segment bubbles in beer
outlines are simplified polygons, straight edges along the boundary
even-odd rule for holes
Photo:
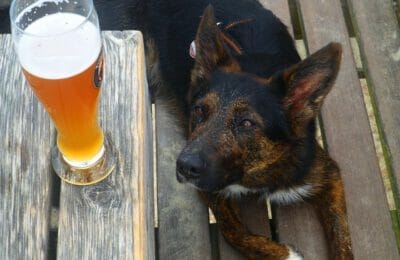
[[[99,55],[101,48],[101,41],[99,32],[97,27],[83,16],[71,13],[55,13],[43,17],[33,22],[25,29],[23,34],[17,43],[17,49],[22,67],[31,74],[42,78],[51,79],[58,79],[67,78],[82,72],[95,62]]]

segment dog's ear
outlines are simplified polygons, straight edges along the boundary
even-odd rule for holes
[[[229,70],[239,69],[239,65],[237,63],[231,56],[224,42],[214,14],[214,10],[212,6],[208,5],[204,12],[197,31],[195,42],[196,55],[195,58],[195,64],[191,76],[192,83],[196,83],[200,80],[207,80],[213,70],[220,66],[224,67]]]
[[[304,125],[317,116],[320,108],[325,97],[329,92],[333,85],[338,73],[340,65],[342,49],[340,43],[331,43],[326,46],[304,60],[284,71],[281,75],[286,91],[285,97],[283,99],[283,105],[289,116],[291,121],[294,121],[298,124]]]

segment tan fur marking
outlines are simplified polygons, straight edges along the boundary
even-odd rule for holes
[[[234,61],[231,62],[227,65],[222,66],[221,69],[223,72],[228,73],[237,73],[241,72],[241,68],[238,62]]]
[[[287,151],[282,144],[278,143],[274,143],[264,137],[262,139],[261,136],[258,140],[259,152],[256,156],[258,157],[254,159],[255,155],[252,155],[252,159],[249,164],[246,165],[244,169],[246,173],[250,175],[255,172],[261,172],[266,170],[272,164],[278,161]]]
[[[225,27],[225,30],[229,30],[234,27],[238,25],[248,23],[254,21],[254,19],[252,18],[248,18],[250,19],[246,19],[232,22]]]
[[[264,78],[256,76],[255,78],[254,76],[255,81],[256,81],[264,85],[268,85],[271,84],[273,79],[271,78],[273,77],[268,78]]]
[[[221,32],[220,33],[222,37],[225,41],[237,54],[242,55],[242,51],[240,47],[230,38],[225,34],[225,33]]]
[[[229,116],[232,120],[236,113],[247,112],[249,117],[249,118],[262,127],[264,126],[263,123],[262,117],[257,113],[256,113],[252,107],[250,107],[247,101],[243,99],[239,99],[231,103],[229,110]]]
[[[207,107],[210,112],[210,113],[216,111],[219,105],[219,98],[218,94],[214,91],[210,91],[202,100],[201,102]]]
[[[217,110],[219,106],[219,97],[217,93],[212,91],[210,91],[207,95],[198,101],[197,104],[205,107],[207,111],[208,116],[214,114]],[[196,127],[196,129],[192,129],[192,124],[193,116],[190,116],[189,121],[189,140],[193,140],[196,136],[204,130],[205,126],[206,125],[202,124]]]

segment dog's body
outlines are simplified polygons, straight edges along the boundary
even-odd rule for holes
[[[331,259],[352,259],[350,240],[346,219],[346,212],[343,187],[337,165],[315,141],[315,119],[323,100],[332,86],[339,69],[341,50],[340,44],[330,44],[301,62],[286,27],[269,11],[264,9],[256,0],[223,0],[203,1],[155,0],[141,4],[139,9],[146,38],[154,48],[152,54],[156,53],[157,69],[164,84],[176,99],[186,122],[188,143],[177,160],[177,177],[180,182],[189,182],[198,188],[202,197],[215,214],[222,233],[225,239],[250,259],[300,259],[299,255],[287,246],[276,243],[264,237],[252,235],[239,219],[236,198],[249,193],[267,196],[274,202],[289,203],[304,200],[313,204],[319,215],[330,245]]]

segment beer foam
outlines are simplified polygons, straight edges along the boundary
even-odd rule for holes
[[[101,40],[97,27],[83,16],[77,14],[60,12],[58,13],[47,15],[33,22],[27,27],[16,45],[21,65],[29,73],[42,78],[51,79],[58,79],[67,78],[82,72],[95,62],[99,55],[101,48]]]
[[[17,16],[16,20],[18,21],[26,14],[32,12],[32,11],[34,8],[38,8],[42,7],[46,4],[49,3],[53,3],[57,5],[58,5],[65,2],[65,3],[69,3],[69,0],[37,0],[32,4],[27,7]]]

